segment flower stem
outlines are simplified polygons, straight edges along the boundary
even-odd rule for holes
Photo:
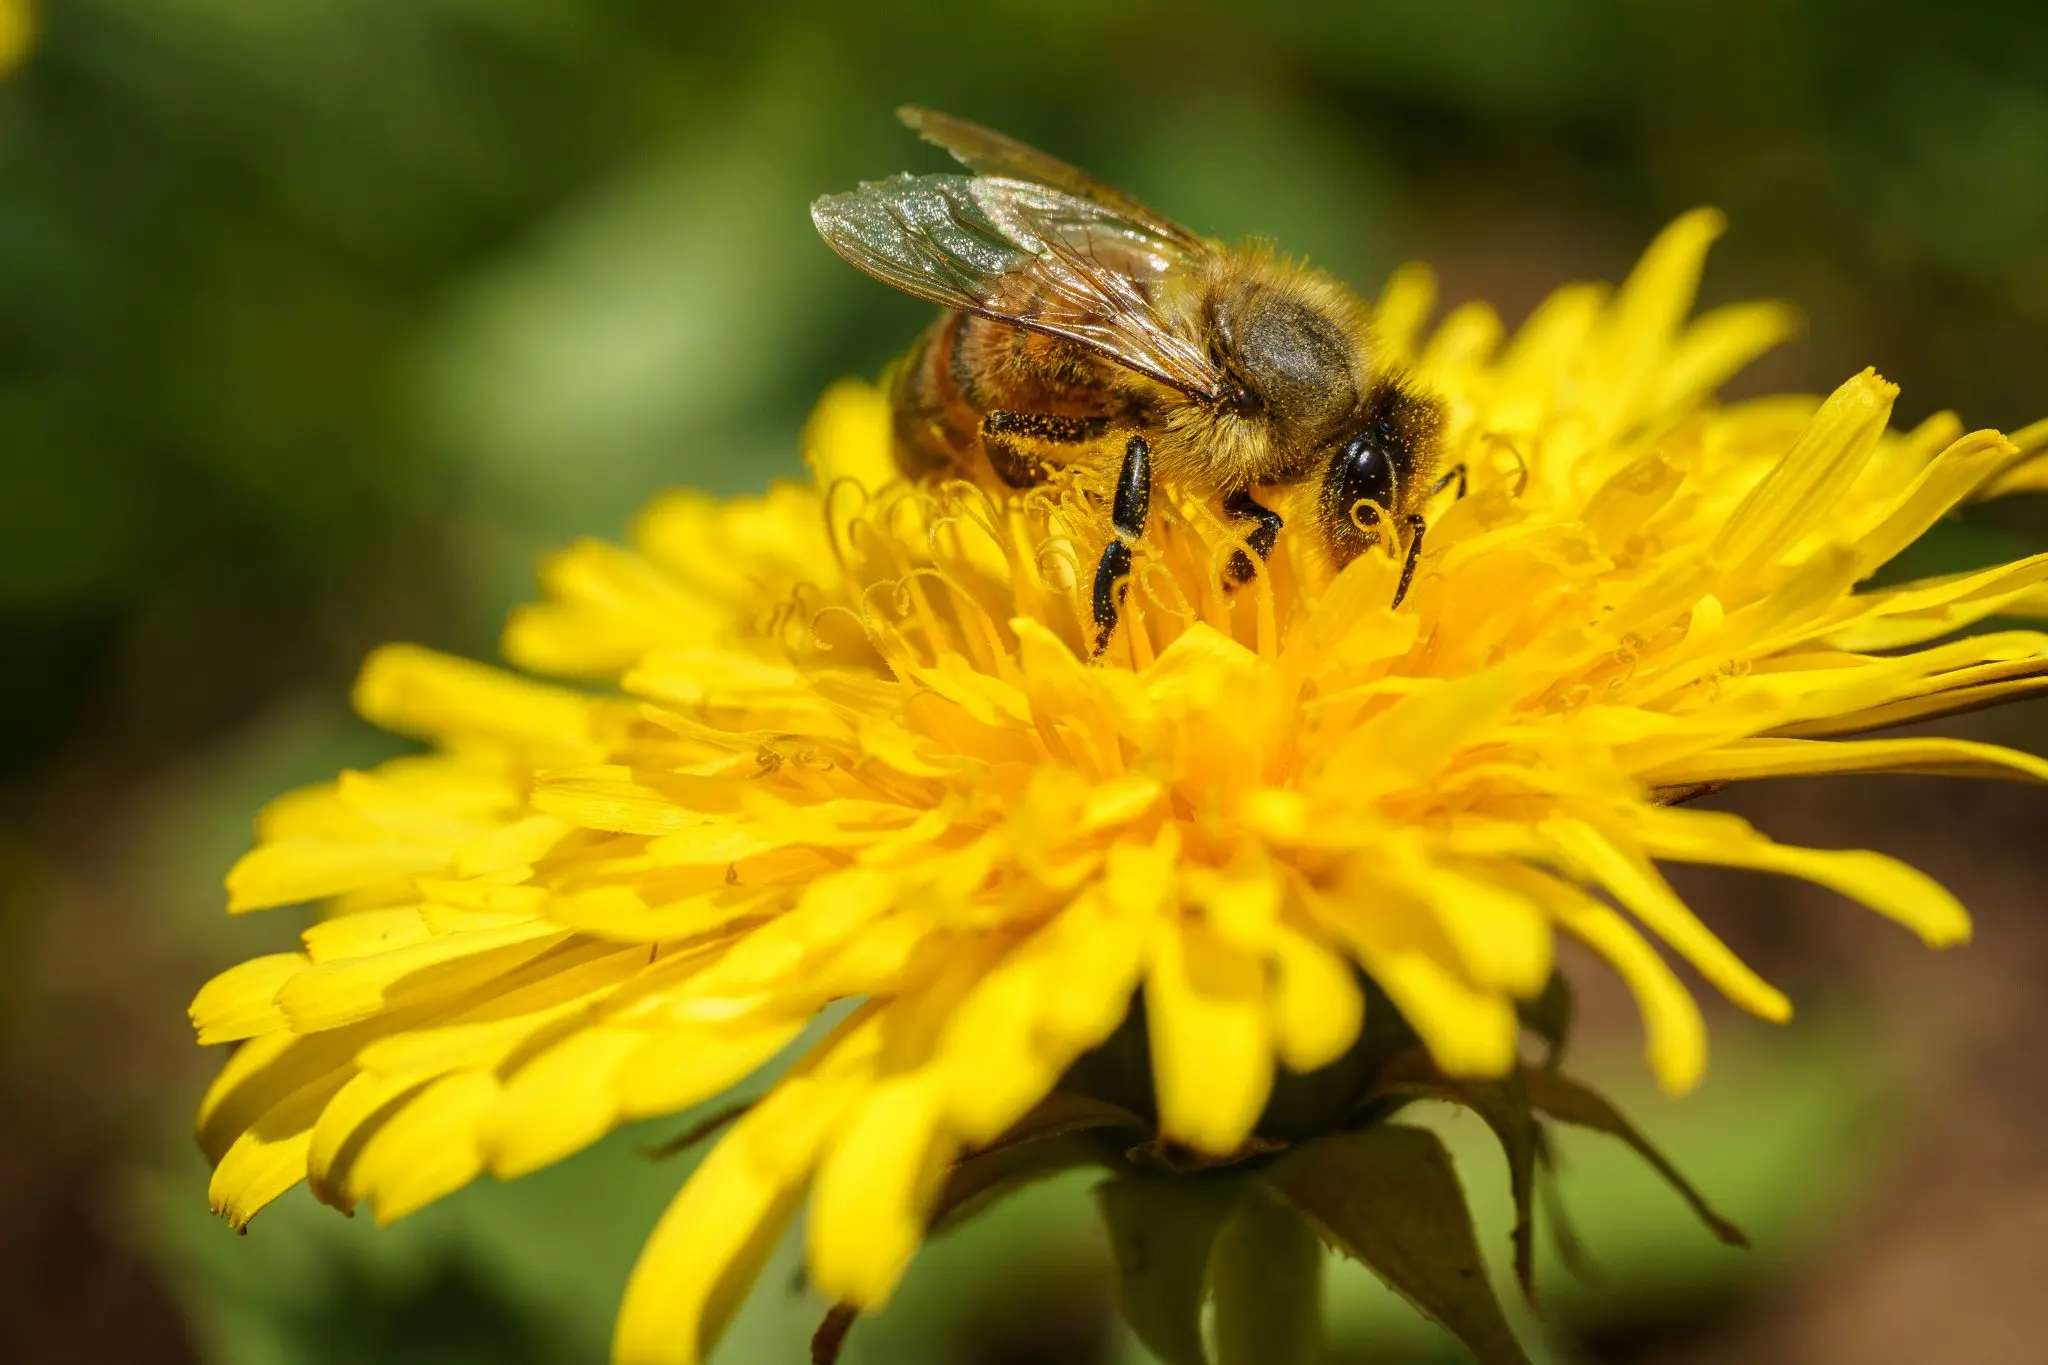
[[[1322,1356],[1321,1277],[1323,1250],[1318,1234],[1301,1214],[1252,1181],[1217,1241],[1211,1265],[1219,1365],[1314,1365]]]

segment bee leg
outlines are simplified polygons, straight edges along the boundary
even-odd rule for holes
[[[1425,519],[1419,515],[1410,515],[1407,519],[1409,535],[1402,571],[1391,605],[1394,609],[1399,607],[1410,587],[1415,574],[1426,528]]]
[[[1443,474],[1431,488],[1429,496],[1432,500],[1455,482],[1457,499],[1463,499],[1468,493],[1467,466],[1461,461]]]
[[[1043,483],[1051,472],[1047,464],[1024,449],[1027,442],[1061,445],[1082,443],[1101,435],[1107,427],[1107,419],[1047,414],[1023,413],[997,410],[983,416],[979,432],[985,454],[998,477],[1010,488],[1023,489]]]
[[[1223,510],[1234,519],[1256,523],[1245,537],[1247,545],[1263,561],[1269,557],[1283,526],[1283,520],[1279,515],[1254,500],[1248,492],[1240,490],[1229,495],[1223,501]],[[1233,551],[1226,568],[1228,581],[1233,584],[1241,584],[1250,580],[1256,570],[1249,557],[1242,550]]]
[[[1149,448],[1142,436],[1133,435],[1128,442],[1113,496],[1111,522],[1115,536],[1102,552],[1093,584],[1092,612],[1096,633],[1091,656],[1100,657],[1115,632],[1133,566],[1132,543],[1142,537],[1149,517],[1151,478]]]

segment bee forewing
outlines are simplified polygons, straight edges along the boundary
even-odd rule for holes
[[[1182,244],[1120,214],[1111,207],[1038,183],[989,177],[908,174],[816,200],[811,213],[820,233],[843,258],[877,279],[946,308],[970,312],[1080,343],[1124,366],[1192,395],[1213,396],[1222,378],[1202,347],[1171,329],[1152,303],[1152,285],[1207,244]]]
[[[984,176],[1036,182],[1105,207],[1141,226],[1150,234],[1194,248],[1201,239],[1135,197],[1062,160],[984,125],[929,109],[907,106],[897,110],[899,118],[927,141],[941,147],[966,166]]]
[[[853,192],[823,196],[812,204],[813,223],[830,246],[854,266],[895,287],[948,308],[981,310],[1001,279],[1027,267],[1037,253],[1035,244],[1025,245],[979,206],[972,177],[954,175],[905,176],[863,184]]]

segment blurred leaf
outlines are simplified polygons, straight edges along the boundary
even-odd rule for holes
[[[1576,1011],[1575,994],[1571,983],[1561,971],[1553,971],[1542,992],[1533,1000],[1518,1002],[1517,1011],[1521,1023],[1549,1046],[1544,1065],[1553,1069],[1561,1062],[1569,1044]]]
[[[1560,1121],[1599,1131],[1619,1139],[1653,1168],[1683,1198],[1697,1216],[1720,1241],[1730,1246],[1749,1247],[1749,1240],[1742,1230],[1714,1211],[1701,1194],[1661,1152],[1606,1099],[1580,1083],[1553,1072],[1539,1071],[1523,1077],[1531,1101],[1538,1110]]]
[[[1314,1228],[1297,1212],[1257,1181],[1249,1183],[1217,1239],[1212,1262],[1218,1365],[1316,1365],[1324,1351],[1321,1294],[1324,1247]]]
[[[1096,1193],[1117,1269],[1119,1299],[1129,1324],[1146,1346],[1168,1365],[1207,1365],[1201,1330],[1202,1308],[1208,1292],[1211,1251],[1222,1228],[1245,1190],[1236,1180],[1162,1177],[1128,1173],[1099,1185]]]
[[[1382,1123],[1358,1132],[1304,1144],[1275,1165],[1268,1178],[1342,1250],[1359,1261],[1466,1345],[1486,1365],[1527,1365],[1528,1358],[1504,1316],[1487,1277],[1457,1173],[1437,1136],[1403,1124]]]
[[[1128,1128],[1124,1146],[1142,1135],[1143,1124],[1126,1110],[1095,1098],[1057,1089],[1016,1125],[990,1145],[954,1163],[929,1219],[933,1235],[985,1211],[990,1205],[1031,1184],[1081,1167],[1112,1165],[1118,1150],[1100,1135],[1103,1129]]]

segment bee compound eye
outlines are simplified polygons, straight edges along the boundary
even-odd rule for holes
[[[1328,545],[1339,564],[1346,563],[1381,538],[1380,522],[1397,515],[1397,478],[1394,463],[1380,432],[1369,426],[1330,449],[1319,501],[1319,519]]]
[[[1347,511],[1361,502],[1371,502],[1390,515],[1393,510],[1396,492],[1393,462],[1375,432],[1367,431],[1355,435],[1341,450],[1329,474],[1333,492]]]

